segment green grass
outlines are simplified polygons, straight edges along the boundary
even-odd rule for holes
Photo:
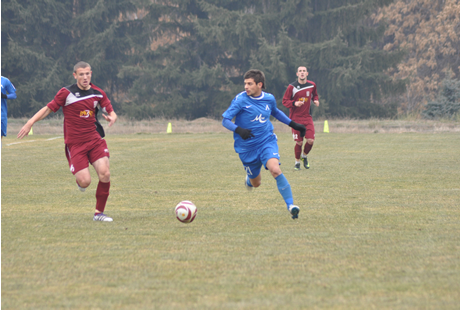
[[[45,140],[53,136],[33,136],[34,142],[10,145],[17,140],[9,136],[2,142],[2,309],[358,309],[458,309],[460,302],[460,136],[454,133],[440,134],[319,134],[309,158],[311,169],[293,172],[293,142],[289,133],[279,134],[282,169],[292,187],[295,201],[301,208],[298,221],[292,220],[276,187],[276,183],[267,171],[263,171],[261,187],[249,193],[243,187],[244,171],[233,146],[231,134],[195,134],[113,135],[107,137],[111,158],[111,190],[106,213],[114,218],[114,223],[92,222],[95,201],[96,175],[91,167],[93,182],[84,194],[79,192],[68,168],[62,139]],[[198,216],[192,224],[183,224],[175,219],[174,207],[181,200],[191,200],[198,206]]]

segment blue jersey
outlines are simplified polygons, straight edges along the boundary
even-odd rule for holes
[[[16,97],[16,90],[14,86],[10,81],[9,79],[2,76],[1,77],[1,92],[6,95],[12,94],[9,96],[9,99],[15,99]],[[2,121],[6,121],[7,117],[7,99],[2,98],[1,101],[1,117]]]
[[[237,153],[242,153],[254,150],[261,147],[266,141],[270,141],[274,134],[273,131],[273,126],[269,119],[271,115],[277,115],[282,112],[278,110],[275,98],[272,94],[262,92],[259,97],[248,96],[245,92],[240,92],[233,100],[230,106],[222,115],[223,117],[232,120],[235,116],[235,125],[245,129],[251,129],[254,137],[244,140],[236,133],[234,133],[234,148]]]

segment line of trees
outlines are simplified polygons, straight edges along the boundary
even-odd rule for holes
[[[265,71],[267,88],[279,101],[279,106],[282,110],[281,99],[288,84],[296,79],[295,73],[298,66],[307,65],[310,74],[309,78],[317,83],[321,102],[320,107],[313,112],[317,115],[364,118],[369,117],[391,117],[397,114],[397,103],[382,99],[385,94],[399,94],[405,92],[405,81],[392,78],[385,72],[396,67],[404,56],[403,51],[381,49],[386,27],[384,21],[377,23],[369,18],[377,9],[390,4],[390,0],[221,0],[3,0],[2,4],[2,75],[9,77],[18,89],[18,99],[9,108],[10,114],[15,117],[30,116],[52,99],[60,87],[74,83],[71,73],[74,64],[81,60],[89,62],[93,69],[93,82],[106,90],[119,114],[138,119],[158,117],[194,119],[201,117],[219,118],[237,92],[242,90],[242,76],[248,69],[255,68]]]
[[[438,111],[434,112],[435,106],[429,103],[439,102],[439,96],[443,96],[447,84],[450,88],[459,87],[460,67],[460,2],[456,0],[398,0],[387,6],[381,8],[370,18],[378,23],[384,22],[389,25],[385,31],[382,49],[390,51],[396,51],[402,49],[406,51],[403,61],[396,67],[388,70],[389,75],[396,80],[405,79],[407,83],[406,91],[401,96],[393,95],[391,99],[397,102],[399,114],[408,115],[434,115],[446,117],[450,117],[454,114],[445,115],[445,111],[454,111],[448,107],[441,108],[442,105],[437,105]],[[456,103],[460,105],[460,100]]]

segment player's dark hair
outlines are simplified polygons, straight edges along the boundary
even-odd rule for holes
[[[250,79],[252,78],[256,84],[260,83],[261,81],[262,85],[262,89],[265,89],[265,77],[263,72],[259,70],[255,69],[251,69],[245,73],[244,77],[245,81],[246,79]]]
[[[305,65],[299,65],[297,68],[297,73],[299,69],[299,68],[304,67],[305,67],[307,72],[308,72],[308,67]]]
[[[76,64],[75,63],[74,69],[74,73],[76,73],[77,69],[82,68],[89,68],[87,67],[91,68],[91,67],[88,63],[81,61],[79,62]]]

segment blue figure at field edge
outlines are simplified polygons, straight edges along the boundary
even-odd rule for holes
[[[8,78],[1,76],[1,139],[5,136],[7,135],[7,99],[17,99],[16,90],[14,86]]]
[[[261,184],[261,169],[262,165],[268,170],[276,180],[278,189],[284,200],[293,219],[298,218],[299,208],[294,203],[291,187],[280,168],[280,158],[278,149],[277,138],[273,131],[273,126],[270,120],[270,116],[274,116],[278,120],[294,129],[299,131],[303,137],[306,130],[305,126],[294,122],[290,119],[281,111],[277,107],[275,98],[272,94],[262,91],[265,87],[265,77],[263,71],[252,69],[244,74],[244,81],[245,91],[241,92],[233,99],[229,108],[222,114],[223,118],[222,125],[229,130],[234,132],[234,147],[242,162],[247,175],[244,183],[249,192],[254,187],[259,187]],[[231,122],[235,116],[235,123]]]

